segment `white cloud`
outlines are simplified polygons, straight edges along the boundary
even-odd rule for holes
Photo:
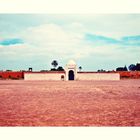
[[[84,66],[83,69],[92,70],[96,70],[101,68],[108,69],[114,69],[118,66],[138,62],[140,59],[139,57],[140,47],[132,46],[122,46],[118,44],[117,45],[113,44],[114,45],[108,44],[104,45],[96,46],[95,42],[90,43],[85,40],[85,34],[90,33],[108,36],[118,38],[128,35],[136,35],[140,32],[137,30],[139,21],[137,18],[133,18],[133,21],[129,20],[132,19],[127,17],[126,18],[124,23],[123,16],[121,17],[112,15],[108,16],[97,16],[99,15],[93,16],[89,16],[83,15],[85,16],[76,16],[72,18],[67,17],[64,23],[59,23],[60,18],[57,18],[56,22],[49,21],[49,22],[40,23],[39,25],[24,27],[25,28],[20,30],[22,31],[17,33],[17,37],[22,39],[25,43],[21,45],[14,45],[6,47],[0,45],[0,62],[2,63],[4,62],[11,63],[15,62],[15,66],[20,63],[20,66],[31,66],[36,69],[49,69],[52,59],[56,59],[64,66],[69,59],[75,59],[79,64]],[[67,18],[70,21],[66,21]]]
[[[22,35],[23,40],[26,40],[24,41],[29,43],[27,44],[34,46],[34,47],[38,52],[38,53],[42,52],[46,52],[46,56],[54,57],[58,57],[58,56],[63,58],[78,57],[84,57],[85,54],[86,56],[88,52],[89,55],[90,51],[90,47],[86,46],[83,45],[84,39],[84,34],[80,32],[81,25],[76,23],[64,27],[56,24],[46,24],[39,26],[27,29]],[[76,27],[80,27],[80,28],[76,30]],[[34,49],[33,52],[34,54]],[[89,51],[87,51],[88,49]]]

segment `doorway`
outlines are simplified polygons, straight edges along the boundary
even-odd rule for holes
[[[69,74],[68,76],[70,77],[68,77],[70,81],[71,80],[74,80],[74,72],[75,71],[71,70],[70,69]]]

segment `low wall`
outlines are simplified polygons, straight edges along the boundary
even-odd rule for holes
[[[63,74],[65,79],[65,73],[61,72],[55,72],[57,73],[51,72],[46,73],[48,72],[45,73],[37,73],[31,72],[33,73],[24,73],[24,80],[62,80],[61,77]]]
[[[118,73],[88,73],[84,72],[86,73],[83,72],[79,73],[81,72],[77,73],[77,80],[120,80],[120,74]]]
[[[44,72],[46,73],[42,72],[44,73],[40,72],[25,72],[24,75],[24,79],[26,80],[66,80],[65,72]],[[120,74],[118,73],[96,73],[92,72],[94,73],[90,72],[78,72],[76,76],[76,80],[120,80]],[[64,78],[65,79],[62,79],[61,75],[62,76],[63,74]]]

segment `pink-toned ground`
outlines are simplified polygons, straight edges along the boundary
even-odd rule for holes
[[[13,80],[0,80],[0,126],[140,126],[140,79],[130,79],[132,80],[108,81],[67,81],[35,81]]]

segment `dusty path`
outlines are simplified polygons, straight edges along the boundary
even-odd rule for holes
[[[40,81],[4,80],[0,80],[0,126],[140,126],[140,80],[132,80],[110,81],[72,81],[68,82],[62,81]]]

